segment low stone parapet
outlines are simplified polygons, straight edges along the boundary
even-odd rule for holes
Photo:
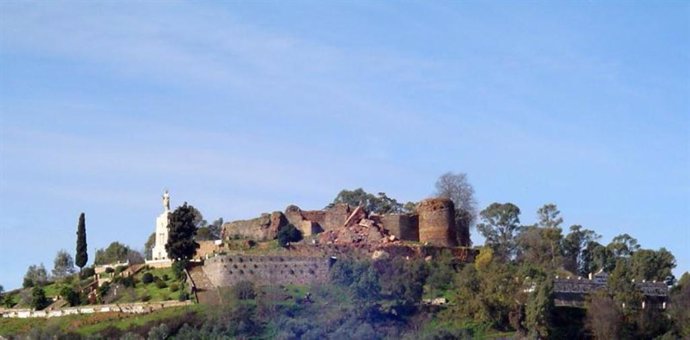
[[[177,307],[191,305],[192,301],[182,301],[170,300],[168,301],[141,303],[110,304],[108,305],[94,305],[70,307],[48,311],[36,311],[32,309],[4,309],[0,310],[0,317],[5,318],[50,318],[63,316],[112,312],[134,314],[144,314],[170,307]]]

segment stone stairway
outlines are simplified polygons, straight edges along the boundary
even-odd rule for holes
[[[218,290],[211,282],[204,272],[201,266],[197,265],[192,267],[188,270],[192,279],[195,284],[197,288],[197,296],[200,304],[205,304],[216,305],[221,303],[221,298]]]

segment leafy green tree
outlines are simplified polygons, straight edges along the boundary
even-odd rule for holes
[[[547,276],[547,278],[538,283],[535,291],[531,294],[526,306],[526,325],[530,333],[530,338],[548,338],[552,330],[552,314],[554,309],[553,300],[553,278]]]
[[[64,300],[68,302],[71,306],[76,306],[80,304],[81,303],[79,294],[71,287],[65,286],[60,290],[60,294]]]
[[[544,228],[535,226],[521,227],[521,229],[516,239],[517,253],[517,258],[519,262],[524,262],[538,265],[545,269],[554,270],[560,267],[562,263],[562,257],[560,244],[562,237],[560,228]]]
[[[153,258],[152,253],[152,251],[155,245],[155,232],[152,232],[147,239],[144,246],[144,255],[147,260],[151,260]]]
[[[79,217],[77,235],[76,255],[75,264],[79,267],[81,271],[88,261],[87,245],[86,236],[85,218],[85,214],[82,212]]]
[[[220,236],[223,222],[223,218],[219,218],[212,223],[198,228],[196,238],[196,240],[216,240],[221,238]]]
[[[676,286],[672,289],[670,294],[669,313],[670,316],[673,321],[676,335],[680,338],[686,339],[690,338],[690,273],[685,272],[681,277]]]
[[[588,252],[589,246],[602,237],[591,230],[585,229],[579,225],[572,225],[570,228],[570,232],[565,236],[562,242],[562,246],[564,258],[564,268],[572,273],[585,276],[589,273],[590,267],[591,257]]]
[[[630,307],[640,306],[643,300],[643,296],[640,290],[635,285],[630,267],[630,259],[626,258],[618,258],[614,268],[610,274],[607,282],[607,286],[615,301],[620,305],[624,305]]]
[[[75,271],[74,266],[74,262],[71,255],[65,250],[60,250],[57,254],[54,261],[54,267],[52,271],[53,277],[60,279],[70,275],[74,274]]]
[[[598,272],[600,270],[607,272],[611,272],[615,268],[616,264],[616,258],[611,250],[607,247],[602,245],[597,242],[593,242],[588,245],[587,252],[589,268],[587,272],[592,273]]]
[[[128,260],[128,255],[130,251],[129,247],[116,241],[110,244],[107,248],[103,249],[98,249],[96,252],[94,264],[98,265],[111,264],[113,263],[124,262]]]
[[[400,311],[407,310],[411,307],[417,305],[421,300],[422,295],[428,272],[424,262],[420,260],[416,260],[412,259],[408,260],[400,257],[395,257],[390,259],[375,261],[372,266],[376,269],[378,284],[381,289],[381,295],[393,302],[393,307]]]
[[[616,258],[623,257],[628,257],[632,255],[632,253],[640,249],[637,239],[635,239],[626,233],[614,237],[607,247]]]
[[[198,210],[185,202],[183,206],[179,207],[170,215],[169,232],[168,240],[165,246],[169,258],[175,261],[180,260],[188,260],[192,258],[200,245],[194,239],[197,229],[195,219],[198,215]]]
[[[293,224],[289,224],[283,228],[278,231],[277,238],[278,242],[281,247],[286,247],[289,243],[293,242],[297,242],[303,239],[302,233],[299,229],[295,228]]]
[[[451,288],[453,277],[456,273],[453,266],[453,258],[451,252],[445,251],[440,254],[440,256],[429,263],[429,271],[427,280],[427,284],[432,294],[437,295]]]
[[[477,213],[476,201],[474,197],[474,187],[468,182],[466,173],[457,173],[447,172],[439,177],[435,184],[436,192],[437,196],[451,199],[455,206],[455,218],[456,234],[458,238],[458,243],[462,246],[471,246],[470,229],[473,225],[476,219]]]
[[[545,204],[545,205],[538,209],[538,225],[543,228],[559,228],[563,221],[563,219],[560,215],[560,211],[554,203]]]
[[[510,260],[515,256],[516,246],[516,233],[520,227],[519,221],[520,209],[512,203],[493,203],[479,214],[483,223],[477,224],[477,229],[485,238],[485,244],[493,248],[494,252],[494,257],[503,260]]]
[[[43,264],[37,265],[39,266],[33,265],[29,266],[23,280],[23,287],[26,288],[38,286],[41,286],[48,282],[48,278],[46,270]]]
[[[642,249],[634,252],[630,258],[631,276],[638,281],[644,280],[653,281],[651,280],[664,281],[669,277],[672,277],[672,271],[676,266],[676,260],[672,253],[664,248],[657,251],[646,249]]]
[[[37,286],[32,289],[32,292],[31,307],[37,310],[41,310],[48,306],[50,302],[46,296],[45,292],[43,288],[39,286]]]
[[[455,276],[454,293],[451,298],[451,303],[444,312],[447,318],[455,320],[460,319],[470,320],[493,327],[497,329],[506,330],[510,329],[510,314],[515,310],[517,293],[524,288],[516,278],[517,274],[516,268],[513,264],[496,261],[491,261],[480,265],[465,265],[459,274]],[[484,254],[490,255],[489,251]]]
[[[342,190],[330,204],[325,209],[329,209],[338,204],[347,204],[351,206],[362,206],[367,211],[380,214],[397,213],[403,212],[403,205],[396,200],[387,196],[386,194],[382,192],[375,195],[369,193],[360,188],[353,190]]]

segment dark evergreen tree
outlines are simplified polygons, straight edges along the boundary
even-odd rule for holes
[[[168,227],[169,233],[167,242],[165,246],[169,258],[173,260],[180,260],[185,261],[193,257],[199,245],[194,239],[197,232],[197,228],[195,220],[197,210],[193,206],[189,205],[185,202],[183,206],[179,207],[170,215],[170,219]]]
[[[85,265],[88,261],[87,246],[86,238],[85,221],[85,214],[82,212],[79,218],[77,234],[77,238],[76,255],[75,264],[80,268],[80,272]]]

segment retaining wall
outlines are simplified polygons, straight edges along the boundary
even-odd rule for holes
[[[328,258],[312,257],[265,256],[223,255],[207,259],[204,264],[203,271],[215,287],[227,287],[232,286],[241,281],[250,281],[260,285],[281,285],[290,284],[303,285],[328,281],[329,262]]]

